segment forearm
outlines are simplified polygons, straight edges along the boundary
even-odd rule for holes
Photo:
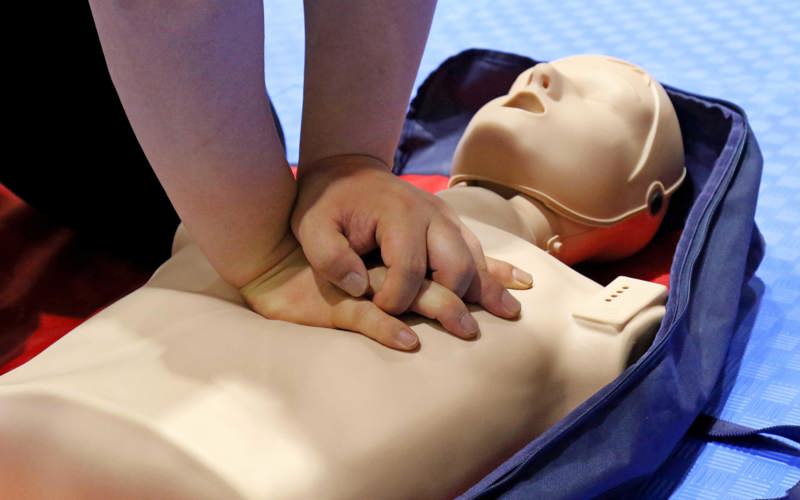
[[[288,220],[297,190],[274,127],[264,85],[263,60],[263,17],[261,0],[243,2],[209,1],[118,2],[91,0],[93,14],[113,82],[142,148],[185,225],[224,280],[238,287],[260,274],[285,253],[286,241],[279,245],[288,231]]]
[[[300,170],[319,159],[342,154],[362,154],[375,157],[391,166],[412,87],[430,26],[436,0],[351,0],[347,2],[332,0],[305,0],[306,52],[304,94],[300,154]]]

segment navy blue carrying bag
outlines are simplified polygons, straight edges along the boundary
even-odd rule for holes
[[[463,498],[613,498],[634,495],[649,481],[708,406],[723,369],[731,342],[737,331],[749,328],[748,316],[756,309],[758,295],[749,282],[762,258],[765,244],[753,220],[762,168],[762,156],[744,112],[734,104],[665,87],[675,107],[683,133],[688,179],[674,198],[663,227],[684,227],[671,266],[667,311],[653,345],[640,360],[552,428],[526,446],[463,494]],[[526,57],[486,50],[470,49],[447,60],[423,82],[412,101],[395,160],[395,174],[447,174],[455,146],[472,115],[488,100],[505,93],[517,75],[537,62]],[[702,417],[706,437],[732,438],[767,432],[798,441],[798,430],[789,426],[752,431]]]

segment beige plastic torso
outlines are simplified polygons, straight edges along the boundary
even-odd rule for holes
[[[488,225],[465,218],[489,256],[504,259],[533,273],[536,286],[529,290],[512,292],[522,303],[522,317],[513,323],[476,309],[482,334],[477,341],[462,341],[424,320],[410,321],[423,343],[419,353],[393,351],[357,334],[266,320],[242,305],[235,291],[223,283],[181,228],[176,238],[176,252],[146,285],[85,322],[32,361],[0,378],[0,485],[12,498],[440,498],[461,492],[622,372],[632,341],[653,333],[663,314],[663,294],[617,331],[575,320],[573,313],[580,305],[603,299],[604,289],[522,239]]]

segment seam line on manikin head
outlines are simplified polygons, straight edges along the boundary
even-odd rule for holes
[[[639,158],[639,161],[627,180],[629,183],[642,171],[649,158],[654,142],[658,125],[661,112],[661,102],[656,87],[653,83],[652,79],[648,77],[647,82],[648,87],[652,96],[655,108],[651,125],[647,136],[646,141]]]

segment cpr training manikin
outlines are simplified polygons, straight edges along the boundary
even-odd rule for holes
[[[301,498],[450,498],[462,492],[621,373],[649,345],[664,313],[665,287],[623,276],[604,287],[567,266],[580,261],[620,259],[644,247],[658,228],[673,193],[684,179],[683,148],[676,115],[662,86],[636,65],[604,56],[575,56],[536,66],[520,74],[508,93],[487,103],[472,119],[456,150],[449,189],[440,193],[479,239],[487,256],[510,262],[534,275],[534,287],[510,292],[523,304],[519,320],[509,321],[474,308],[481,334],[475,341],[463,341],[423,318],[408,319],[422,342],[418,352],[395,351],[356,333],[268,320],[249,309],[239,293],[220,278],[182,226],[178,227],[171,256],[144,286],[92,317],[33,360],[0,378],[0,485],[7,498],[168,498],[172,499]]]

